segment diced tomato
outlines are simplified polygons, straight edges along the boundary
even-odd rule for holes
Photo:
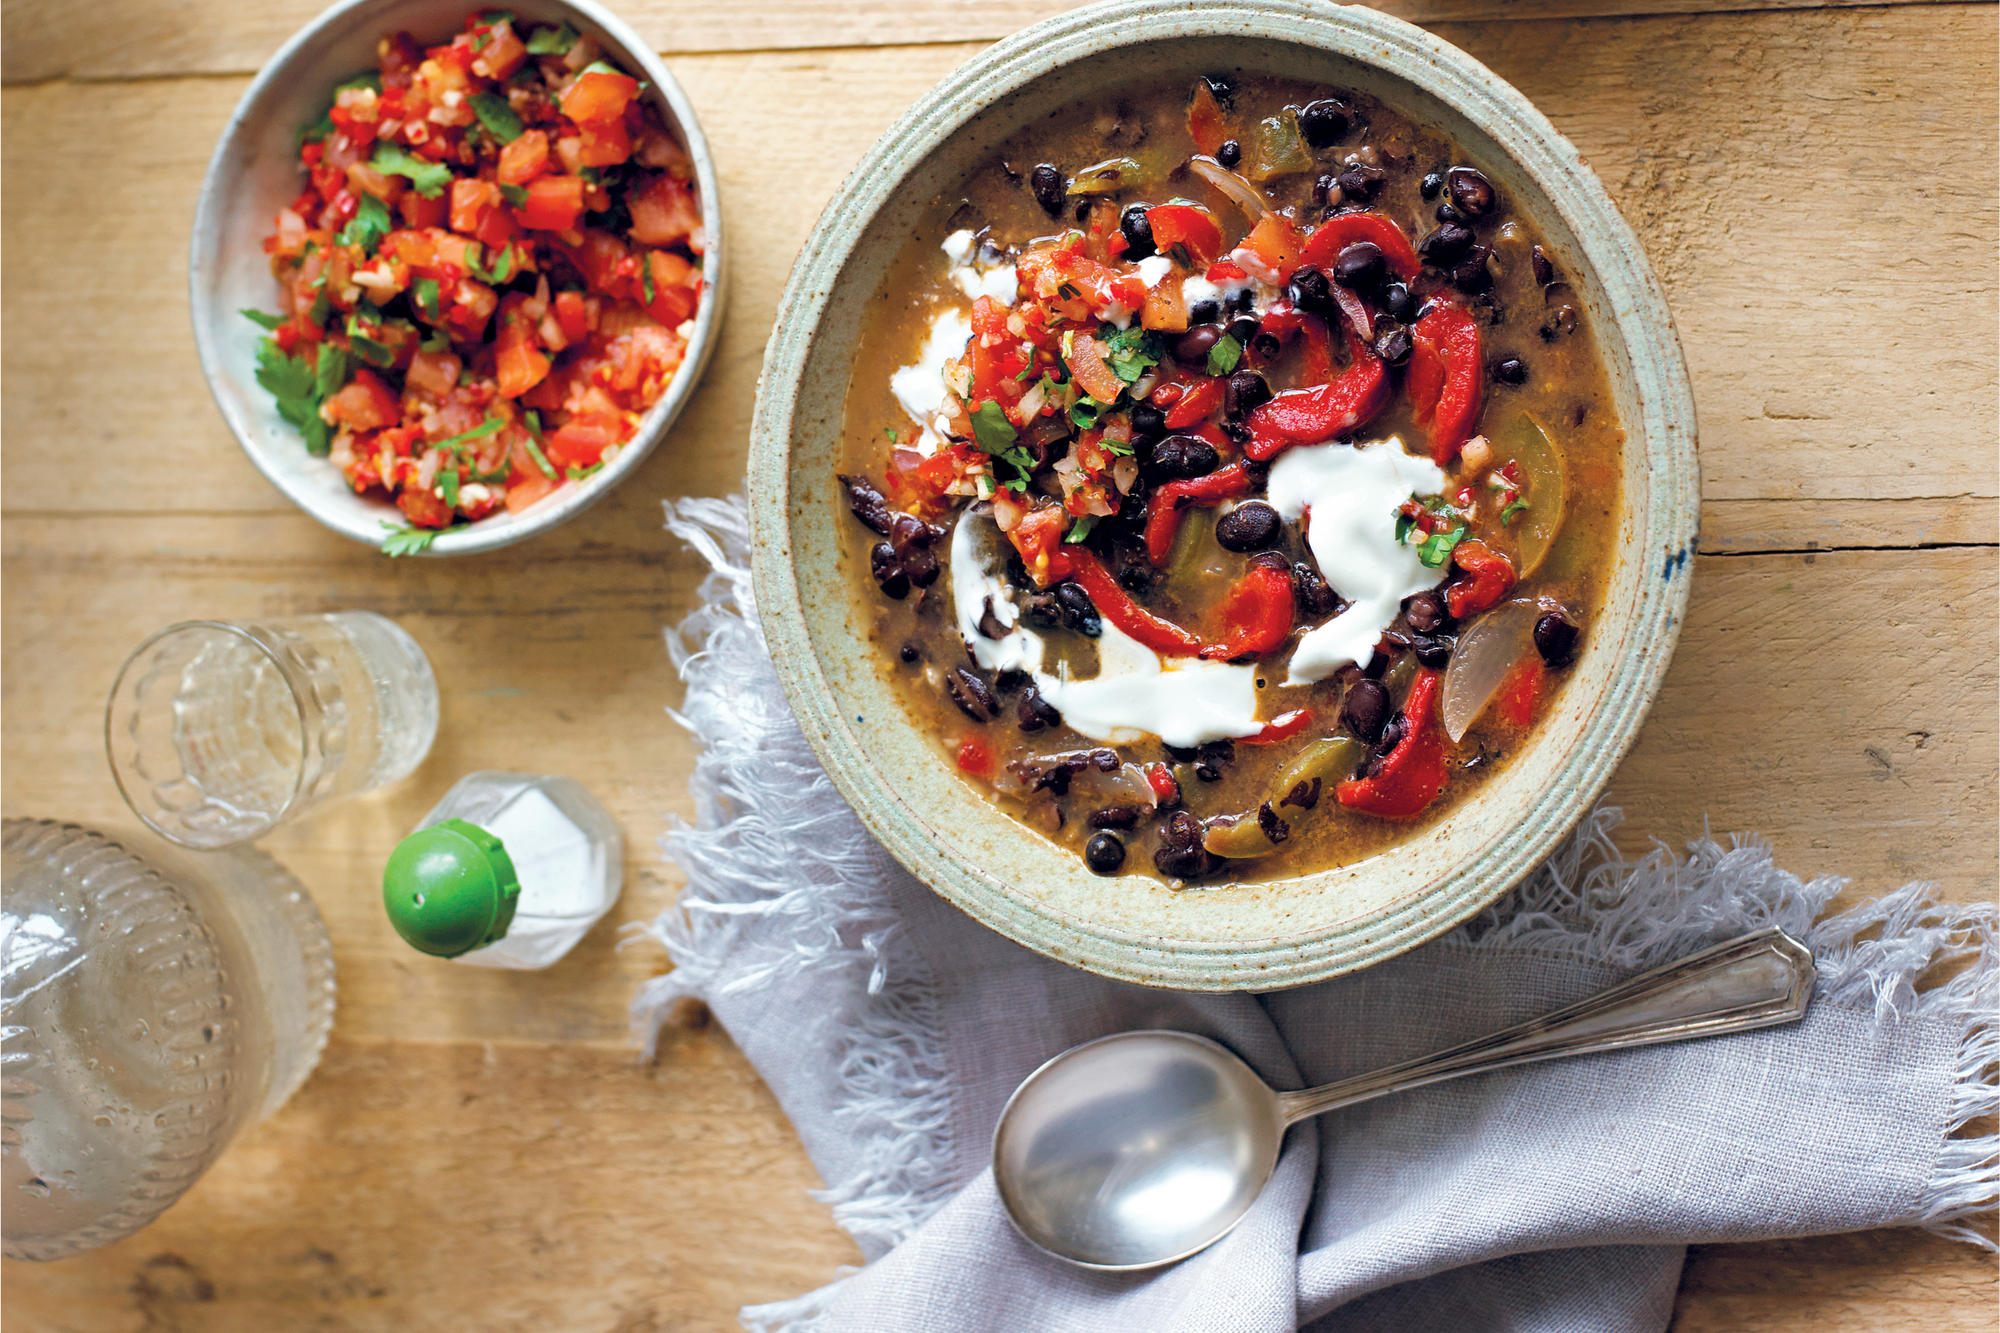
[[[424,49],[406,32],[399,32],[378,44],[380,77],[385,92],[409,88],[415,71],[424,58]]]
[[[981,736],[974,734],[966,737],[959,747],[956,758],[958,768],[969,775],[977,777],[990,777],[993,771],[994,754]]]
[[[629,133],[622,121],[612,121],[601,125],[580,125],[581,140],[580,161],[585,166],[603,167],[621,164],[630,158],[632,149]]]
[[[1198,79],[1189,105],[1187,120],[1189,132],[1198,152],[1212,156],[1229,137],[1223,112],[1206,79]]]
[[[1156,245],[1162,254],[1168,253],[1176,244],[1182,246],[1192,263],[1190,268],[1201,269],[1219,257],[1223,250],[1222,232],[1214,217],[1206,208],[1184,204],[1158,205],[1147,212],[1147,220],[1151,224]]]
[[[554,300],[554,312],[565,338],[571,343],[582,343],[589,335],[589,326],[583,293],[571,290],[556,293]]]
[[[582,244],[573,252],[573,258],[593,291],[612,296],[627,295],[636,272],[636,264],[627,246],[612,233],[588,228],[583,234]]]
[[[397,497],[397,504],[414,527],[443,528],[450,525],[454,516],[453,508],[431,490],[407,484]]]
[[[688,280],[694,273],[692,265],[683,257],[673,252],[653,250],[646,257],[652,280],[653,300],[645,307],[652,317],[669,328],[676,328],[693,314],[697,305],[699,295],[688,286]]]
[[[664,247],[683,242],[700,224],[699,210],[692,192],[687,185],[666,173],[653,178],[643,188],[628,194],[626,200],[632,223],[629,234],[633,241],[649,246]]]
[[[412,189],[404,192],[397,201],[397,207],[407,227],[414,229],[442,228],[448,220],[449,200],[442,189],[434,196],[428,198]]]
[[[506,508],[511,513],[519,513],[543,499],[557,488],[558,482],[549,478],[538,471],[517,481],[508,487],[505,499]]]
[[[527,185],[528,198],[519,215],[522,225],[531,229],[562,231],[575,227],[584,210],[584,182],[579,176],[542,176]]]
[[[1188,328],[1189,317],[1180,282],[1164,280],[1149,290],[1141,312],[1141,326],[1146,329],[1167,332],[1183,332]]]
[[[623,436],[623,422],[612,414],[598,414],[578,417],[549,435],[544,451],[550,462],[559,468],[591,466],[599,461],[605,448],[620,442]]]
[[[1031,511],[1008,535],[1029,571],[1039,584],[1045,584],[1049,577],[1052,552],[1058,547],[1069,524],[1068,516],[1060,506],[1048,505]]]
[[[1167,429],[1178,431],[1205,421],[1222,407],[1224,394],[1223,387],[1224,381],[1219,377],[1205,377],[1184,393],[1166,413]]]
[[[1066,363],[1075,382],[1095,400],[1106,403],[1114,402],[1123,390],[1124,382],[1106,361],[1102,344],[1094,337],[1080,333],[1074,339]]]
[[[488,218],[500,205],[503,197],[494,182],[475,178],[456,178],[452,183],[450,193],[449,224],[452,230],[464,235],[477,235]]]
[[[356,369],[352,381],[331,396],[325,406],[325,414],[332,422],[358,430],[371,430],[394,425],[400,420],[401,408],[397,397],[374,371],[362,366]]]
[[[501,149],[495,171],[496,180],[503,183],[525,186],[547,169],[550,153],[548,136],[542,129],[529,129]]]
[[[619,120],[623,116],[626,106],[638,93],[638,83],[628,76],[602,71],[590,71],[579,76],[560,96],[560,108],[563,114],[580,126],[600,125]]]
[[[1280,214],[1271,212],[1258,222],[1241,244],[1287,281],[1299,265],[1305,242],[1297,230]]]
[[[413,357],[406,379],[407,385],[441,399],[450,393],[457,385],[462,363],[460,357],[448,352],[428,352],[420,350]]]
[[[535,345],[532,323],[521,309],[529,299],[524,293],[512,292],[503,299],[500,307],[495,348],[498,392],[505,398],[517,398],[538,384],[550,372],[550,359]]]
[[[504,81],[520,67],[527,55],[525,46],[514,32],[509,22],[503,20],[486,29],[487,39],[470,65],[472,72],[497,81]]]

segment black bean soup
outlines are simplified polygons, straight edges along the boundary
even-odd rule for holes
[[[1347,864],[1421,833],[1507,763],[1561,693],[1600,604],[1617,523],[1622,432],[1592,334],[1559,260],[1488,176],[1443,138],[1370,97],[1225,70],[1182,86],[1124,88],[1023,130],[928,214],[878,291],[855,357],[840,478],[856,594],[910,714],[965,780],[1101,874],[1152,873],[1174,885],[1282,878]]]

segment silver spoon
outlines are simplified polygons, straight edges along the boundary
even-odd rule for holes
[[[1275,1092],[1238,1057],[1209,1039],[1175,1031],[1124,1032],[1075,1047],[1049,1060],[1020,1084],[1001,1114],[992,1146],[996,1185],[1013,1223],[1030,1242],[1055,1256],[1098,1270],[1138,1270],[1175,1262],[1215,1243],[1244,1216],[1274,1170],[1285,1131],[1299,1120],[1411,1088],[1516,1064],[1754,1029],[1797,1021],[1806,1012],[1816,974],[1810,950],[1779,930],[1768,929],[1708,948],[1529,1022],[1442,1052],[1327,1086],[1292,1092]]]

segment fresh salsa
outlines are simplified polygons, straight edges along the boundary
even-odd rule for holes
[[[501,511],[519,512],[589,477],[614,459],[681,367],[702,295],[704,234],[691,160],[644,99],[642,83],[607,60],[595,39],[568,26],[527,26],[503,11],[477,11],[449,43],[426,48],[401,31],[380,40],[378,68],[341,83],[321,121],[302,130],[297,157],[306,180],[264,244],[281,291],[277,313],[243,312],[272,333],[259,347],[259,379],[311,454],[328,456],[356,492],[393,501],[406,521],[389,524],[383,548],[394,555],[422,549],[440,532]]]
[[[1483,171],[1440,135],[1368,95],[1221,72],[1180,86],[1117,91],[1024,130],[936,207],[892,268],[861,339],[848,401],[841,492],[853,515],[849,553],[884,661],[914,716],[966,780],[1104,875],[1147,870],[1172,883],[1281,878],[1350,863],[1419,833],[1511,760],[1560,694],[1601,598],[1617,520],[1622,435],[1604,368],[1559,257]]]

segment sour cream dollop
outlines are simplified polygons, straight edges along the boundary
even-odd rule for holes
[[[1437,584],[1440,574],[1422,563],[1415,547],[1396,541],[1397,509],[1412,496],[1438,495],[1446,485],[1445,473],[1433,462],[1406,454],[1398,436],[1370,444],[1350,446],[1329,444],[1289,449],[1271,466],[1267,499],[1283,518],[1295,522],[1308,515],[1307,540],[1325,578],[1351,605],[1343,612],[1303,635],[1293,654],[1286,685],[1309,685],[1349,663],[1366,664],[1382,632],[1394,621],[1403,599]]]
[[[989,266],[978,265],[979,247],[976,234],[968,228],[950,234],[942,243],[942,248],[952,262],[947,274],[949,280],[970,299],[986,295],[1009,307],[1017,300],[1018,283],[1015,265],[1011,261]]]

